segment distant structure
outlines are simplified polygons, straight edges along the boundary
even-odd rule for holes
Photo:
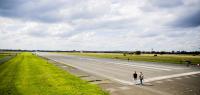
[[[81,53],[83,53],[82,49],[80,52]]]

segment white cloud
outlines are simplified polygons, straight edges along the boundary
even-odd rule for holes
[[[14,2],[9,0],[7,1],[4,0],[0,2],[1,3],[5,4],[0,7],[0,48],[30,49],[40,49],[71,50],[75,49],[82,50],[151,50],[152,47],[156,50],[198,50],[200,46],[200,22],[196,18],[199,14],[199,4],[200,0],[186,0],[164,1],[155,0],[151,1],[147,0],[142,1],[140,0],[105,0],[101,1],[95,0],[73,0],[75,1],[58,0],[53,2],[48,0],[43,1],[37,0],[30,1],[20,0],[21,3]]]

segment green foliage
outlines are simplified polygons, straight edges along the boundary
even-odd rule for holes
[[[123,53],[123,56],[126,56],[126,53]]]
[[[136,55],[140,55],[141,53],[141,51],[136,51],[135,53]]]
[[[29,53],[21,53],[23,54],[18,54],[16,57],[5,63],[4,64],[0,64],[0,95],[108,95],[108,93],[103,91],[102,90],[101,88],[96,85],[90,84],[87,82],[76,77],[57,67],[47,62],[47,61]]]

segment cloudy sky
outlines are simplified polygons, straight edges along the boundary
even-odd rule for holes
[[[58,50],[130,50],[151,50],[152,48],[155,50],[165,50],[169,51],[174,50],[184,50],[191,51],[200,50],[200,0],[0,0],[0,49],[35,49]]]

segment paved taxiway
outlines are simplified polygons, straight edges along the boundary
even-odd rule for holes
[[[96,75],[104,77],[114,81],[120,82],[121,83],[130,85],[133,84],[132,77],[133,72],[136,71],[137,71],[139,75],[139,72],[143,72],[145,78],[144,81],[147,82],[151,82],[166,79],[177,77],[180,77],[189,75],[198,74],[200,73],[200,69],[192,67],[187,67],[183,65],[171,64],[154,63],[142,62],[130,62],[123,60],[112,59],[96,58],[87,57],[68,55],[55,53],[51,53],[39,52],[37,54],[40,56],[46,57],[46,58],[69,65],[89,73],[96,74]]]

